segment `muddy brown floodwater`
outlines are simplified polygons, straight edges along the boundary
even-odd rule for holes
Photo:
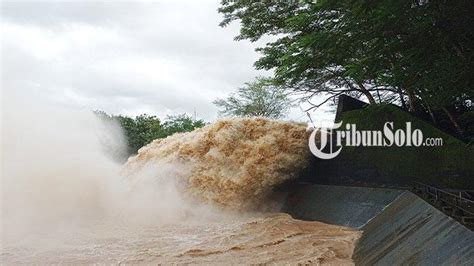
[[[276,197],[275,188],[299,176],[300,171],[309,163],[308,133],[304,124],[257,118],[247,119],[224,119],[189,133],[175,134],[167,138],[156,140],[144,147],[124,165],[116,165],[105,158],[94,134],[86,132],[76,133],[82,128],[74,124],[68,132],[55,136],[55,131],[39,128],[37,136],[24,136],[5,149],[7,171],[2,172],[7,178],[2,180],[5,186],[2,205],[2,231],[1,263],[6,265],[29,264],[224,264],[352,264],[351,257],[360,232],[348,228],[316,222],[301,221],[279,212],[282,199]],[[12,131],[11,140],[21,136]],[[38,150],[49,153],[37,155]]]
[[[80,264],[84,263],[127,264],[144,264],[153,263],[178,264],[319,264],[352,265],[351,257],[360,232],[348,228],[316,222],[303,221],[292,219],[288,214],[274,214],[260,215],[202,223],[176,224],[171,225],[134,227],[120,227],[110,228],[110,225],[98,225],[89,231],[83,229],[72,232],[59,243],[48,241],[48,236],[42,236],[42,241],[37,242],[38,245],[28,245],[28,248],[14,245],[3,248],[2,259],[3,264],[16,264],[20,263],[33,264]]]

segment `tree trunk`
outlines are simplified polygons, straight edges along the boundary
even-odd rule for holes
[[[402,90],[398,87],[397,86],[397,90],[399,94],[402,107],[406,110],[408,109],[404,99],[404,96]]]
[[[452,114],[447,108],[443,107],[442,108],[442,109],[447,115],[449,119],[456,129],[461,136],[464,136],[464,131],[461,127],[457,122],[455,118]]]
[[[356,84],[359,86],[360,93],[361,91],[367,98],[370,104],[376,104],[376,102],[372,95],[371,95],[370,91],[367,90],[362,83],[361,84],[360,82]]]
[[[432,110],[428,103],[426,103],[426,107],[428,111],[434,125],[437,125],[437,122],[433,112],[432,111]]]
[[[416,110],[416,98],[414,92],[410,90],[405,90],[407,91],[408,99],[409,109],[408,107],[409,112],[415,112]]]

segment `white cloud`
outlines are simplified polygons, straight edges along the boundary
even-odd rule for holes
[[[62,104],[81,108],[133,115],[145,112],[163,117],[167,114],[182,112],[192,113],[195,109],[199,116],[210,121],[217,117],[217,111],[211,102],[217,97],[223,97],[243,84],[264,73],[253,70],[253,63],[259,56],[254,50],[257,45],[245,41],[235,42],[233,38],[238,32],[237,24],[223,29],[218,26],[221,16],[216,11],[220,1],[135,1],[123,2],[107,1],[103,2],[83,1],[21,2],[2,2],[2,89],[25,91],[39,97],[46,97]],[[294,109],[289,117],[305,119],[299,109]]]

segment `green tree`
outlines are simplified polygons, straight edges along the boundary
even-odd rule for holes
[[[166,134],[159,118],[145,114],[142,114],[133,118],[125,116],[120,115],[115,117],[120,123],[124,131],[128,144],[128,154],[136,154],[139,149],[144,146],[150,143],[155,139],[162,138],[166,136]]]
[[[131,117],[120,115],[110,115],[103,111],[93,111],[100,119],[112,121],[116,121],[120,124],[127,142],[127,150],[124,158],[119,158],[119,160],[126,160],[128,156],[136,154],[140,148],[150,143],[155,139],[164,138],[175,133],[184,132],[188,132],[204,126],[205,122],[202,120],[196,120],[185,114],[167,116],[164,123],[157,117],[155,116],[144,114],[135,117]]]
[[[196,120],[194,119],[190,116],[186,114],[181,114],[177,115],[167,116],[166,120],[163,125],[164,131],[167,136],[174,134],[174,133],[185,132],[193,131],[194,129],[203,127],[206,123],[202,120]]]
[[[231,94],[227,99],[218,99],[214,101],[214,104],[220,108],[219,114],[223,116],[260,116],[277,119],[286,115],[292,105],[292,103],[287,94],[283,88],[275,85],[270,78],[257,77],[255,81],[246,83],[244,86],[238,89],[237,93]]]
[[[329,99],[344,93],[357,93],[365,95],[370,103],[376,103],[370,91],[370,81],[359,72],[354,71],[354,65],[349,59],[352,53],[341,41],[345,34],[338,25],[337,21],[343,18],[344,13],[319,4],[317,5],[311,2],[296,1],[223,1],[219,11],[225,15],[220,26],[225,26],[236,20],[240,21],[241,27],[240,34],[235,38],[238,40],[247,39],[255,41],[266,35],[274,35],[276,40],[257,50],[262,53],[262,57],[254,65],[259,69],[275,70],[275,80],[279,83],[291,88],[297,92],[302,92],[303,100],[308,100],[318,95],[329,95]]]
[[[241,26],[240,33],[235,39],[256,41],[265,36],[273,36],[274,41],[258,49],[263,56],[254,64],[259,69],[275,70],[275,80],[299,92],[304,92],[307,100],[316,95],[329,95],[327,100],[344,93],[348,93],[365,96],[370,103],[375,103],[374,95],[385,94],[399,95],[401,103],[408,101],[409,109],[413,111],[423,104],[425,109],[446,107],[466,98],[472,102],[474,75],[474,26],[474,5],[469,1],[420,0],[408,1],[389,0],[385,1],[342,0],[294,1],[266,1],[222,0],[219,10],[224,16],[221,26],[225,26],[234,21],[239,21]]]

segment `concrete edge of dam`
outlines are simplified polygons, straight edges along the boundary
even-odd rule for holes
[[[364,231],[354,250],[353,260],[358,265],[398,265],[402,264],[431,265],[472,265],[474,261],[474,232],[454,220],[409,191],[393,189],[321,185],[312,184],[298,187],[288,194],[283,210],[298,219],[321,221],[327,223],[347,226]]]
[[[372,219],[404,192],[402,190],[394,189],[361,187],[320,185],[311,184],[298,187],[292,192],[288,196],[284,207],[284,211],[299,219],[310,220],[315,220],[327,223],[342,225],[358,229],[362,227]]]

